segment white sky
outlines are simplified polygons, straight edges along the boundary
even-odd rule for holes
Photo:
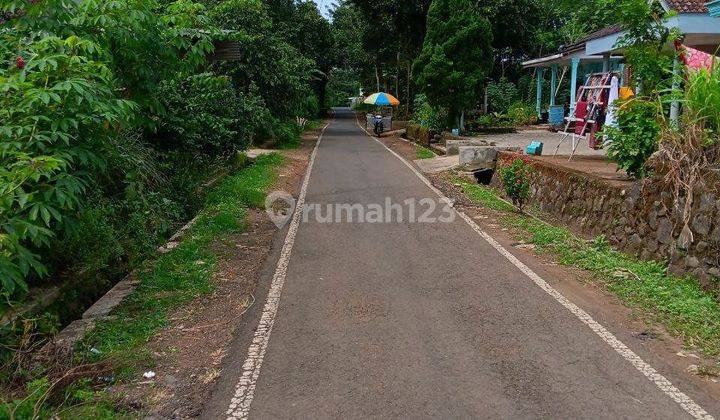
[[[330,18],[330,14],[328,8],[332,6],[333,0],[312,0],[316,3],[321,14],[329,20]]]

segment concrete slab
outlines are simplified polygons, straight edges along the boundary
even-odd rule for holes
[[[482,169],[495,169],[498,152],[496,148],[492,146],[459,146],[459,165],[462,170],[471,171]]]
[[[251,160],[255,160],[258,156],[267,154],[276,153],[277,151],[278,150],[268,149],[264,149],[257,148],[253,149],[249,149],[245,151],[246,156]]]
[[[537,140],[544,143],[543,152],[544,156],[552,156],[556,148],[562,137],[562,133],[554,133],[543,130],[523,130],[516,133],[500,134],[490,134],[473,137],[473,139],[483,140],[489,142],[493,142],[499,147],[518,147],[524,150],[527,145],[533,140]],[[602,156],[606,155],[605,150],[595,150],[588,147],[588,143],[586,139],[580,139],[575,154],[577,156]],[[558,155],[569,156],[572,150],[572,144],[569,137],[561,144]]]
[[[423,173],[437,173],[457,167],[459,163],[459,155],[453,155],[451,156],[442,156],[434,158],[426,159],[419,159],[414,161]]]
[[[480,139],[464,139],[460,140],[452,139],[453,140],[448,139],[445,144],[446,154],[449,155],[457,155],[459,152],[458,148],[461,146],[486,146],[491,145],[487,141]]]

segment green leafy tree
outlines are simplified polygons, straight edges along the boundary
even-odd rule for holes
[[[305,57],[295,48],[284,40],[273,27],[273,22],[269,15],[267,6],[261,0],[228,0],[219,4],[210,13],[214,24],[221,28],[234,31],[230,38],[240,43],[243,53],[239,60],[216,64],[218,72],[232,76],[235,87],[245,93],[255,90],[261,92],[266,105],[275,117],[282,119],[293,118],[304,113],[305,101],[312,93],[309,82],[315,66],[313,60]]]
[[[491,47],[492,37],[490,24],[474,4],[466,0],[435,0],[430,7],[427,20],[427,33],[421,54],[413,65],[413,72],[416,76],[416,83],[432,105],[442,106],[448,109],[448,114],[452,125],[456,125],[459,111],[473,106],[481,96],[484,81],[489,68],[492,51]]]

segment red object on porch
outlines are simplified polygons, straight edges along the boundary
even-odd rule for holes
[[[584,120],[587,116],[588,102],[584,101],[577,101],[575,109],[575,118],[579,120]],[[575,124],[575,134],[582,135],[584,130],[585,126],[581,121],[577,121]]]

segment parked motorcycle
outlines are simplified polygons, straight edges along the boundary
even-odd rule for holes
[[[375,115],[374,118],[373,122],[374,130],[375,135],[380,135],[384,130],[383,122],[382,117],[381,115]]]

